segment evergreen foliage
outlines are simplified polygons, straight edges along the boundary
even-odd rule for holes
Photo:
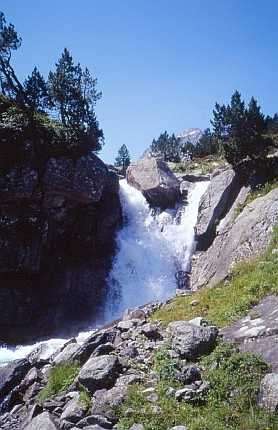
[[[216,103],[211,123],[213,127],[213,134],[219,146],[220,146],[227,161],[233,165],[237,165],[241,161],[246,158],[256,159],[265,157],[272,143],[271,139],[265,137],[264,134],[266,131],[266,123],[265,118],[257,101],[252,97],[247,107],[242,99],[239,92],[235,91],[231,98],[230,104],[226,105],[220,105]]]
[[[124,174],[125,173],[127,168],[130,164],[130,155],[128,149],[124,143],[120,148],[118,152],[118,154],[115,160],[115,166],[121,168],[121,170]]]
[[[180,160],[180,146],[179,141],[173,133],[170,137],[166,131],[160,135],[157,140],[153,139],[151,146],[151,154],[156,157],[161,157],[164,161],[179,162]]]

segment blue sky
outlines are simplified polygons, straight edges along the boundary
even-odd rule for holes
[[[64,47],[68,47],[76,60],[87,66],[98,79],[98,87],[104,94],[97,106],[97,115],[107,141],[101,155],[105,161],[112,162],[120,146],[125,142],[135,160],[157,135],[164,130],[177,133],[189,127],[207,128],[215,101],[227,102],[234,89],[238,89],[246,98],[257,97],[265,113],[272,114],[278,110],[278,2],[274,0],[124,0],[1,0],[0,9],[5,13],[7,20],[13,22],[23,39],[23,44],[15,59],[16,70],[22,79],[36,66],[47,76],[48,72],[54,65]]]

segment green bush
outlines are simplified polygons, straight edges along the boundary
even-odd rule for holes
[[[59,364],[52,368],[50,372],[48,381],[46,386],[42,390],[39,394],[38,399],[42,402],[50,398],[67,389],[73,382],[79,372],[80,368],[79,364],[74,362],[65,362],[60,364]]]

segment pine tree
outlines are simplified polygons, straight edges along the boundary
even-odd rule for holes
[[[125,174],[127,168],[130,164],[130,155],[128,149],[124,143],[120,148],[118,152],[118,154],[115,160],[115,166],[121,168],[122,173]]]
[[[24,89],[29,106],[34,110],[40,111],[44,111],[49,105],[49,97],[48,92],[47,85],[43,77],[38,70],[36,66],[31,75],[32,76],[28,76],[24,83]]]
[[[57,63],[55,72],[50,72],[48,81],[48,85],[50,94],[50,100],[57,113],[60,118],[63,125],[70,130],[73,136],[77,141],[82,142],[89,149],[96,151],[101,149],[103,142],[103,132],[99,127],[94,108],[97,101],[101,97],[101,93],[97,92],[96,88],[97,80],[92,78],[87,67],[84,72],[79,63],[75,65],[72,57],[66,48]]]
[[[24,90],[22,85],[17,77],[15,72],[11,64],[12,51],[15,51],[21,46],[22,40],[18,35],[13,24],[7,24],[4,13],[0,11],[0,80],[1,90],[2,94],[9,97],[15,99],[19,103],[25,104],[26,100]]]

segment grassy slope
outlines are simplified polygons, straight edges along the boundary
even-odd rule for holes
[[[168,304],[156,312],[152,317],[154,320],[160,320],[165,323],[176,320],[187,320],[197,316],[202,316],[218,326],[223,327],[235,320],[246,314],[251,307],[256,304],[265,296],[269,294],[278,294],[278,228],[276,227],[273,232],[272,240],[266,252],[261,256],[251,261],[239,264],[234,270],[229,281],[222,282],[216,287],[202,289],[190,296],[177,297]]]

